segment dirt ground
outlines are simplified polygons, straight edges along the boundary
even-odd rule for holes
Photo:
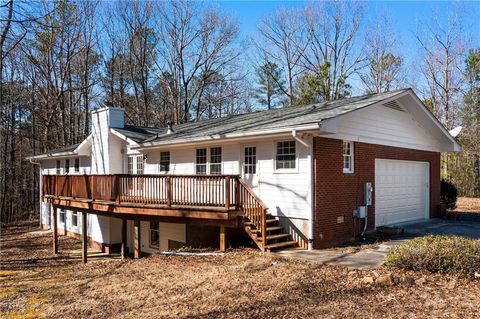
[[[457,200],[457,206],[456,211],[469,212],[476,212],[480,213],[480,198],[475,198],[459,197]]]
[[[252,249],[231,251],[223,257],[167,257],[155,255],[137,260],[113,258],[90,259],[86,265],[82,264],[79,258],[68,255],[67,251],[81,248],[77,240],[60,236],[60,254],[54,258],[51,249],[51,233],[36,229],[36,223],[25,223],[20,225],[1,228],[0,275],[0,318],[243,318],[468,318],[480,318],[480,281],[476,280],[384,269],[373,271],[356,271],[343,268],[279,259]],[[378,283],[387,274],[393,274],[394,283]]]

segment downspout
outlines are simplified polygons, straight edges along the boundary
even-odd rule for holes
[[[315,211],[314,202],[314,190],[313,192],[314,182],[313,176],[314,172],[314,167],[313,162],[314,164],[313,153],[313,146],[298,136],[296,130],[292,130],[292,137],[297,141],[303,145],[308,149],[310,150],[310,155],[311,177],[310,181],[311,185],[310,190],[312,194],[311,207],[311,212],[309,218],[308,244],[308,250],[313,250],[314,218]]]
[[[39,224],[40,230],[42,227],[42,215],[41,217],[42,211],[42,195],[43,183],[43,179],[41,167],[41,164],[37,162],[35,162],[31,159],[29,159],[29,162],[34,165],[38,165],[39,171]]]

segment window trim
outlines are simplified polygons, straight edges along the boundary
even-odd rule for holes
[[[58,213],[59,214],[58,216],[58,220],[59,224],[65,224],[66,222],[66,210],[62,209],[60,209]],[[63,215],[63,222],[61,216]]]
[[[255,146],[251,146],[245,145],[247,146],[243,146],[243,154],[242,170],[244,175],[258,175],[258,162],[257,147]],[[248,149],[251,148],[255,149],[255,155],[249,155],[249,157],[253,157],[254,159],[253,163],[251,163],[247,164],[247,163],[246,160],[247,156],[245,153],[247,148]],[[254,173],[247,173],[246,166],[247,168],[247,165],[250,167],[254,167]]]
[[[149,246],[150,248],[159,249],[160,247],[160,239],[159,222],[149,222]],[[158,243],[157,245],[153,245],[152,242],[152,232],[156,232],[158,237]],[[157,223],[157,227],[158,226],[156,229],[152,229],[152,223]]]
[[[70,172],[70,159],[65,159],[64,162],[64,168],[65,174],[69,174]],[[68,166],[67,164],[68,162]]]
[[[80,172],[80,168],[81,164],[80,159],[81,158],[78,157],[74,158],[74,171],[75,173],[79,173]],[[78,165],[77,167],[77,163],[78,161]]]
[[[78,212],[76,211],[72,211],[71,214],[71,227],[74,228],[78,228]],[[76,218],[76,224],[73,223],[74,219],[74,215]]]
[[[354,142],[352,141],[347,140],[343,140],[342,145],[342,161],[343,173],[345,174],[349,174],[354,173],[354,159],[355,155],[354,150]],[[350,151],[350,154],[348,155],[345,154],[344,149],[345,143],[348,143]],[[349,157],[350,159],[350,168],[345,168],[345,157]]]
[[[56,175],[60,175],[61,174],[61,170],[62,166],[61,161],[59,158],[56,162]]]
[[[223,150],[221,146],[212,146],[214,147],[210,147],[208,150],[209,155],[207,159],[208,163],[208,173],[212,175],[222,175],[223,171]],[[220,151],[220,162],[217,162],[213,163],[212,160],[212,149],[219,149]],[[217,173],[212,173],[212,165],[217,165],[220,167],[220,171]]]
[[[208,148],[197,148],[196,147],[195,152],[194,171],[195,175],[208,175],[208,166],[209,168],[208,161],[209,156],[208,152]],[[205,150],[205,162],[203,163],[198,163],[198,151],[200,150]],[[204,166],[205,168],[205,173],[199,173],[198,170],[199,165]]]
[[[278,139],[273,141],[273,173],[276,174],[298,174],[299,172],[299,162],[298,145],[296,140],[288,139],[289,138],[285,139]],[[280,142],[289,142],[287,141],[291,141],[295,143],[295,168],[283,168],[277,169],[277,144]]]
[[[224,159],[223,155],[224,155],[223,147],[216,145],[218,146],[204,147],[197,148],[196,147],[194,157],[195,155],[194,162],[194,174],[197,175],[223,175],[224,169],[224,163],[223,159]],[[220,150],[220,163],[212,163],[211,160],[211,150],[215,148],[219,148]],[[197,151],[200,150],[204,150],[202,149],[206,150],[206,162],[201,164],[197,164]],[[211,171],[211,165],[220,165],[220,171],[221,172],[212,174]],[[201,174],[197,173],[197,165],[204,165],[206,166],[205,170],[205,174]]]
[[[159,171],[162,173],[168,173],[170,172],[171,158],[171,152],[169,151],[161,151],[160,154],[159,167]],[[168,163],[167,170],[162,170],[162,154],[168,154]]]

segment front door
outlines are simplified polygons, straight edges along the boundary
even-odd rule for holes
[[[258,176],[259,170],[257,158],[257,146],[254,144],[247,144],[242,147],[241,153],[242,161],[241,160],[242,165],[241,170],[242,174],[242,178],[251,188],[258,196],[259,192],[259,180]]]

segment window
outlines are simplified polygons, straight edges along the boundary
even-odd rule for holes
[[[136,162],[137,170],[136,174],[143,174],[144,170],[144,166],[143,155],[140,155],[136,157],[137,163]]]
[[[127,164],[128,174],[143,174],[144,168],[143,155],[132,155],[127,157]]]
[[[65,161],[65,167],[64,165],[65,170],[65,174],[68,174],[69,172],[70,165],[70,161],[71,160],[67,159]]]
[[[283,141],[277,142],[276,157],[276,170],[287,169],[296,169],[296,148],[295,141]]]
[[[196,174],[206,174],[207,162],[207,149],[197,149],[196,152]]]
[[[74,163],[74,170],[76,173],[80,172],[80,160],[79,158],[75,158]]]
[[[163,172],[169,172],[170,168],[170,152],[166,151],[168,152],[160,152],[160,171]]]
[[[134,169],[134,162],[135,156],[128,156],[127,160],[128,162],[128,174],[135,174]]]
[[[61,223],[65,223],[65,212],[64,210],[60,210],[59,213],[59,222]]]
[[[57,176],[59,174],[61,174],[61,162],[62,161],[58,160],[56,162],[56,172]]]
[[[353,142],[349,141],[343,141],[343,172],[346,173],[352,173],[353,171],[353,146]]]
[[[221,147],[212,147],[214,148],[210,148],[210,174],[221,174],[222,170],[221,168],[222,158],[222,151]]]
[[[150,222],[150,246],[153,247],[158,248],[159,246],[159,223],[157,222]]]
[[[72,226],[74,227],[78,227],[78,213],[76,212],[72,212]]]
[[[247,174],[256,174],[256,147],[245,147],[244,152],[244,173]]]

